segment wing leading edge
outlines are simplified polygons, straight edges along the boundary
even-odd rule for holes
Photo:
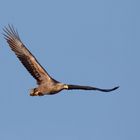
[[[35,57],[33,55],[25,46],[22,42],[17,31],[13,28],[14,27],[9,25],[8,28],[6,27],[3,29],[5,33],[4,34],[6,40],[10,47],[14,52],[21,62],[33,77],[37,80],[37,84],[40,84],[49,80],[49,81],[53,79],[51,77],[39,63]]]

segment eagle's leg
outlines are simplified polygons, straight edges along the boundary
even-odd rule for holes
[[[35,88],[31,90],[30,95],[31,96],[43,96],[45,94],[43,94],[40,92],[39,92],[37,88]]]

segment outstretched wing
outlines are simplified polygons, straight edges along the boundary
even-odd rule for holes
[[[104,92],[110,92],[115,90],[119,88],[118,86],[110,89],[104,89],[93,87],[88,86],[74,85],[66,85],[69,87],[66,89],[70,90],[75,89],[79,90],[77,89],[82,90],[96,90]]]
[[[5,33],[4,34],[5,38],[7,41],[9,45],[12,50],[13,51],[14,51],[16,55],[32,76],[37,80],[37,84],[42,84],[40,83],[46,82],[52,80],[52,79],[49,75],[45,70],[39,63],[36,59],[31,53],[25,46],[22,42],[17,31],[13,28],[15,27],[9,25],[8,28],[6,27],[3,29]]]

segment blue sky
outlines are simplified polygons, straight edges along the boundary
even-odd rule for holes
[[[10,1],[6,0],[1,0],[0,11],[1,22],[0,27],[1,34],[3,27],[12,24],[17,28],[21,38],[24,43],[48,72],[52,76],[56,79],[62,82],[76,84],[89,85],[104,88],[110,88],[119,85],[119,89],[111,93],[102,93],[95,91],[64,91],[59,94],[53,96],[35,97],[29,97],[29,90],[37,85],[35,81],[20,63],[8,46],[2,35],[0,37],[0,54],[1,66],[0,75],[1,79],[0,108],[0,139],[5,140],[29,140],[33,139],[36,140],[40,139],[45,140],[94,140],[133,140],[131,139],[140,140],[140,131],[140,92],[139,90],[140,78],[139,74],[140,70],[140,66],[139,62],[140,58],[140,27],[139,8],[140,2],[136,0],[119,0],[115,1],[107,0],[73,0],[69,1],[63,0],[54,0],[50,1],[44,0],[33,1],[25,0],[24,1],[14,0]]]

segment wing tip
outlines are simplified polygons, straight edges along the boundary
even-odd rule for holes
[[[14,27],[12,24],[9,24],[3,28],[4,33],[2,33],[4,37],[4,39],[8,40],[11,39],[18,39],[21,43],[21,40],[19,36],[18,32]]]
[[[119,88],[121,86],[117,86],[112,89],[115,90]]]

